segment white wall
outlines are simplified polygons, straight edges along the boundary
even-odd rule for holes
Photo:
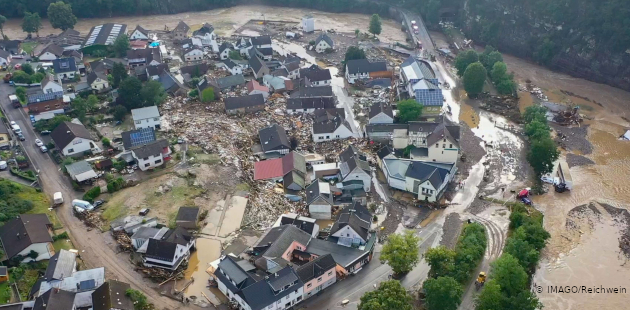
[[[161,153],[159,155],[155,156],[152,155],[145,159],[146,158],[138,158],[133,151],[132,152],[134,156],[133,157],[137,160],[138,166],[142,171],[145,171],[151,168],[159,166],[163,164],[164,162]]]
[[[134,121],[135,129],[145,128],[149,128],[150,127],[155,129],[159,129],[161,125],[161,120],[160,116],[155,118],[148,118]]]
[[[437,195],[439,192],[439,190],[433,187],[431,183],[427,180],[421,184],[420,185],[418,189],[418,199],[422,201],[426,199],[431,202],[435,202],[437,199]]]
[[[249,95],[262,94],[265,99],[265,101],[268,97],[269,93],[267,92],[266,92],[259,90],[253,90],[253,91],[249,93]]]
[[[57,78],[60,79],[64,80],[65,79],[74,79],[75,75],[76,72],[66,72],[64,73],[60,73],[56,74]]]
[[[229,55],[229,52],[233,50],[229,48],[227,48],[221,52],[220,57],[221,60],[225,60],[228,59]]]
[[[364,171],[357,167],[354,171],[350,173],[347,177],[342,180],[343,182],[351,180],[362,180],[364,184],[364,190],[369,193],[371,186],[371,176]]]
[[[317,53],[323,53],[327,50],[325,49],[331,48],[329,44],[326,41],[322,40],[316,45],[315,49]]]
[[[335,130],[335,132],[331,133],[315,134],[314,132],[312,135],[314,143],[315,142],[321,142],[334,140],[345,139],[349,138],[353,136],[353,134],[345,125],[341,124],[340,127]]]
[[[57,56],[49,52],[45,52],[38,58],[43,61],[48,61],[57,59]]]
[[[230,69],[229,67],[228,70],[232,75],[236,75],[244,73],[242,72],[242,68],[239,66],[237,65]]]
[[[184,57],[186,61],[202,60],[203,58],[203,52],[200,50],[197,49],[189,51],[186,55],[185,53],[185,57]]]
[[[172,261],[163,261],[163,260],[146,257],[145,258],[145,264],[150,264],[153,262],[161,264],[165,264],[170,265],[172,269],[176,268],[175,264],[180,258],[184,257],[184,260],[189,259],[187,258],[190,254],[190,248],[195,244],[195,240],[194,240],[185,246],[180,244],[177,244],[176,250]],[[183,260],[179,263],[183,262]]]
[[[331,206],[327,204],[311,204],[310,206],[309,204],[309,209],[310,217],[316,219],[331,219]]]
[[[50,82],[46,84],[46,86],[41,90],[45,93],[49,93],[63,91],[63,87],[55,82]]]
[[[374,117],[369,120],[369,123],[372,124],[389,124],[393,123],[393,118],[386,114],[381,112]]]
[[[434,145],[428,148],[428,156],[430,161],[442,163],[453,163],[457,162],[458,157],[459,149],[456,143],[452,143],[454,142],[447,138],[445,143],[443,139],[434,144]]]
[[[97,90],[102,90],[108,88],[108,81],[98,78],[89,86],[93,89],[99,91]]]
[[[311,85],[314,86],[327,86],[331,85],[331,80],[325,80],[323,81],[315,81],[317,82],[310,81]]]
[[[148,38],[148,37],[144,35],[144,34],[137,30],[134,30],[134,31],[129,38],[131,40],[147,40]]]
[[[350,227],[350,225],[346,225],[346,226],[333,234],[334,237],[350,239],[352,239],[354,243],[354,241],[360,241],[355,243],[365,244],[367,240],[365,240]]]
[[[28,247],[19,253],[17,254],[20,255],[25,256],[29,254],[32,250],[38,253],[40,255],[34,261],[38,261],[46,259],[50,259],[54,254],[49,252],[49,249],[54,250],[51,243],[34,243],[36,244],[32,244]],[[34,260],[29,257],[28,257],[23,260],[24,263],[29,262]]]
[[[92,150],[91,149],[90,144],[90,142],[94,143],[94,142],[88,139],[80,138],[77,137],[62,150],[62,154],[66,156],[79,155],[83,155],[83,152]]]

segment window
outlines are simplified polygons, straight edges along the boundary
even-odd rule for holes
[[[320,276],[317,281],[318,283],[322,281],[322,279]]]
[[[145,161],[149,160],[149,157],[146,157],[142,159]]]
[[[445,142],[446,142],[446,138],[442,141]]]
[[[308,288],[312,287],[312,283],[308,283],[310,284],[307,284],[307,288]]]
[[[306,111],[307,113],[307,109],[303,109],[305,113]]]
[[[333,273],[331,270],[329,273],[328,271],[328,276],[332,276],[332,272]]]
[[[159,164],[163,161],[160,159],[159,159],[155,161],[155,164]]]
[[[4,137],[0,137],[0,141],[4,141]]]
[[[73,153],[74,151],[74,149],[68,149],[67,152],[69,153]]]
[[[321,136],[320,135],[319,140],[321,140],[325,137]]]
[[[449,144],[449,148],[453,148],[453,145],[451,144]]]
[[[446,148],[446,144],[443,144],[443,148]]]
[[[134,123],[138,124],[141,124],[141,120],[139,120]]]
[[[150,166],[150,163],[147,163],[143,166],[148,167]]]

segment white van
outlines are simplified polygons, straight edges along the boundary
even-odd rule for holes
[[[0,161],[0,170],[4,170],[7,169],[8,165],[7,167],[7,162],[5,161]]]
[[[12,125],[12,130],[13,130],[15,134],[21,133],[22,132],[20,126],[16,124],[17,125]]]
[[[61,192],[55,192],[53,198],[53,202],[56,207],[64,202],[63,197]]]
[[[77,199],[74,199],[72,202],[72,206],[79,212],[86,211],[84,210],[91,211],[94,209],[94,206],[90,203],[86,201]]]

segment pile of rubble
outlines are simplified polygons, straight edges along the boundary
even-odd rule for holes
[[[118,245],[119,249],[124,252],[131,252],[133,251],[133,247],[131,241],[131,239],[124,230],[115,230],[111,232]]]
[[[75,212],[76,217],[80,219],[87,227],[91,229],[94,228],[98,228],[103,227],[104,223],[101,217],[98,213],[94,212],[85,211],[81,212],[76,212],[75,210],[74,214]]]

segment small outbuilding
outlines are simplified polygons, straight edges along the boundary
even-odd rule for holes
[[[188,229],[196,229],[198,222],[200,213],[200,209],[197,207],[180,207],[178,213],[176,217],[176,225],[183,228]]]
[[[90,164],[84,160],[82,161],[76,162],[66,166],[67,171],[71,178],[77,182],[82,182],[93,178],[97,178],[97,174],[92,168]]]

